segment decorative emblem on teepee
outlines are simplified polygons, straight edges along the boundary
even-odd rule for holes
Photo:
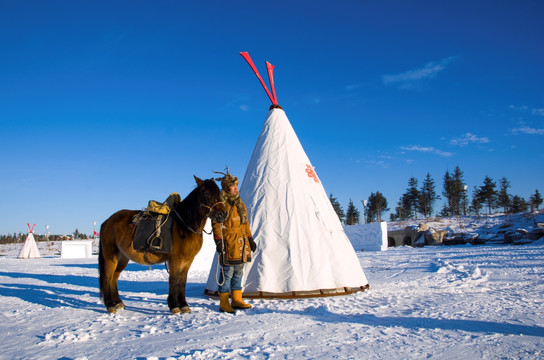
[[[317,175],[314,170],[314,169],[311,165],[307,164],[306,167],[306,171],[308,175],[308,177],[313,178],[316,183],[319,183],[319,178],[318,180]]]

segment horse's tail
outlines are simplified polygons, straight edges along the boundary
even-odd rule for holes
[[[100,298],[103,299],[104,297],[104,291],[105,271],[105,260],[104,258],[102,242],[103,242],[102,237],[107,235],[105,231],[104,233],[104,224],[102,224],[100,230],[99,250],[98,259],[99,280]]]

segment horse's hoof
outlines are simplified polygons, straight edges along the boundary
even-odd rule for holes
[[[116,307],[108,307],[107,309],[108,313],[112,314],[116,314],[117,312],[117,311]]]
[[[125,309],[125,307],[124,303],[121,302],[115,305],[116,310],[117,309]]]
[[[171,313],[174,314],[182,314],[191,313],[191,309],[187,306],[185,306],[181,308],[178,307],[171,309]]]

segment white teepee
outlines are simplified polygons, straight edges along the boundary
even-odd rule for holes
[[[22,259],[37,258],[41,258],[38,248],[33,235],[33,231],[35,224],[31,228],[29,224],[27,223],[28,230],[29,232],[27,237],[24,243],[22,248],[19,253],[18,258]]]
[[[247,54],[242,53],[261,81],[274,105],[269,111],[244,177],[240,194],[247,206],[250,225],[257,247],[252,262],[245,264],[243,283],[244,297],[301,297],[335,295],[364,290],[370,287],[354,250],[346,235],[325,191],[295,133],[284,111],[278,106],[274,91],[270,94]],[[205,292],[213,296],[217,290],[217,253],[212,265]],[[272,65],[267,63],[273,90]]]

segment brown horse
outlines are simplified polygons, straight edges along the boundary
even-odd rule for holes
[[[186,300],[185,291],[188,271],[194,258],[200,250],[203,242],[202,232],[205,224],[205,220],[209,217],[218,222],[223,222],[226,216],[226,209],[220,198],[220,191],[214,179],[202,180],[195,176],[197,187],[182,201],[175,206],[172,212],[175,219],[172,232],[172,250],[170,254],[165,254],[135,251],[133,245],[134,225],[131,224],[132,217],[140,212],[136,210],[121,210],[115,213],[102,224],[100,232],[99,261],[99,274],[100,294],[109,313],[116,313],[118,308],[122,310],[125,306],[119,296],[117,282],[120,275],[130,260],[141,264],[150,265],[167,262],[169,266],[169,288],[168,303],[170,310],[173,314],[191,312]]]

